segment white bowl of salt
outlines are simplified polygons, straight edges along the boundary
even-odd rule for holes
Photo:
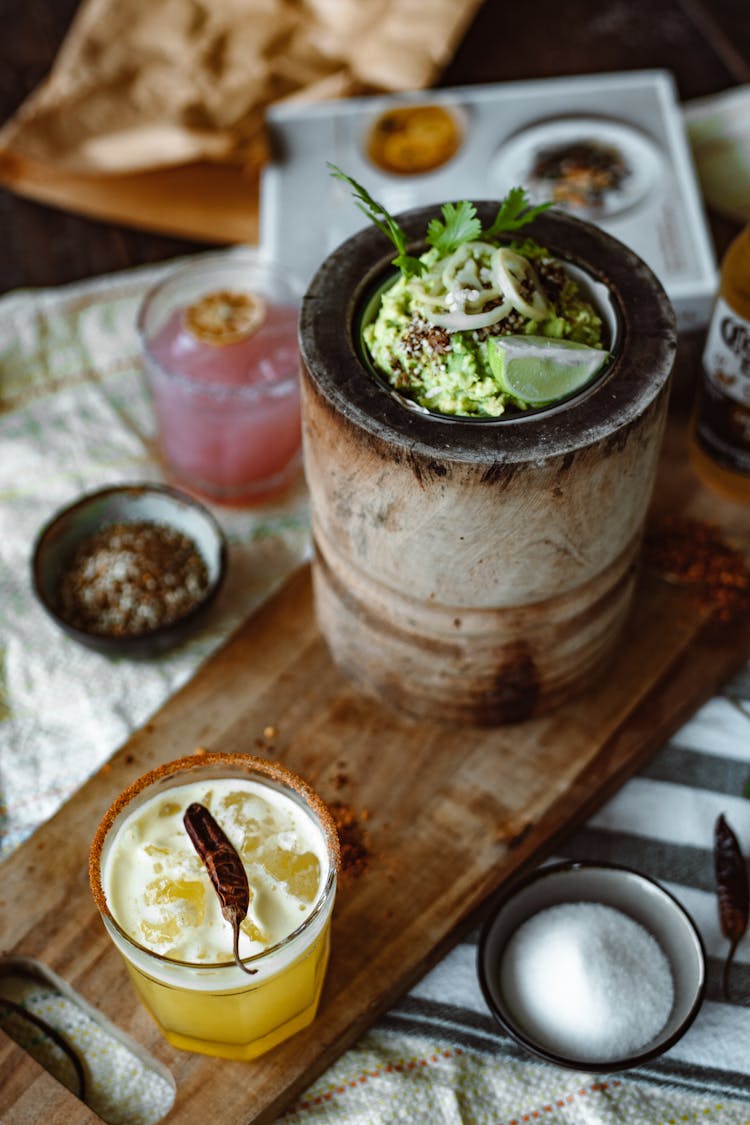
[[[705,954],[695,926],[683,907],[657,883],[632,869],[610,864],[564,863],[540,868],[510,891],[483,926],[478,953],[478,975],[486,1001],[497,1022],[529,1052],[550,1062],[587,1071],[614,1071],[640,1065],[669,1049],[689,1028],[702,1002],[706,975]]]

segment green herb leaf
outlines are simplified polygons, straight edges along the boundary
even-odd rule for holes
[[[530,208],[526,190],[515,186],[501,203],[495,218],[489,228],[483,232],[474,204],[466,200],[456,203],[446,203],[441,207],[442,219],[434,218],[428,224],[426,242],[435,249],[441,258],[449,255],[464,243],[483,238],[491,241],[503,232],[516,231],[532,221],[538,215],[553,205],[549,202]],[[328,166],[333,176],[347,184],[352,190],[357,206],[391,241],[398,252],[393,261],[405,277],[420,276],[428,267],[417,257],[407,253],[407,236],[392,215],[358,183],[330,161]],[[532,239],[511,243],[513,249],[530,259],[546,256],[546,251]]]
[[[441,209],[444,222],[434,217],[428,224],[426,239],[427,243],[437,249],[441,256],[446,256],[454,251],[463,243],[477,239],[481,233],[481,223],[477,216],[476,209],[471,202],[464,200],[455,205],[451,203],[444,204]]]
[[[510,249],[530,260],[545,258],[549,256],[549,252],[547,248],[541,245],[535,240],[531,238],[527,238],[522,240],[513,240],[508,244]]]
[[[372,198],[365,188],[347,175],[335,165],[328,162],[331,173],[334,177],[348,184],[352,190],[358,207],[393,243],[398,252],[397,256],[392,260],[394,265],[398,266],[404,276],[420,276],[425,270],[427,266],[416,257],[408,254],[406,234],[382,204]]]
[[[492,225],[482,234],[485,239],[492,239],[502,232],[517,230],[529,223],[541,213],[552,206],[551,202],[544,203],[534,207],[529,207],[529,201],[526,191],[520,187],[514,187],[502,201]]]

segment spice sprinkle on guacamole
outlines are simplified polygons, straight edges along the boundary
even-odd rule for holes
[[[393,242],[398,252],[393,262],[402,270],[398,279],[383,292],[375,318],[363,328],[362,339],[376,370],[399,394],[432,412],[453,416],[497,418],[504,414],[552,404],[586,385],[610,357],[603,346],[601,319],[564,265],[531,239],[500,241],[499,235],[519,230],[549,205],[530,208],[524,189],[514,188],[502,202],[490,227],[483,231],[473,203],[443,204],[441,217],[430,221],[426,235],[427,249],[418,257],[407,254],[406,239],[395,219],[359,185],[334,167],[333,174],[350,184],[362,209]]]

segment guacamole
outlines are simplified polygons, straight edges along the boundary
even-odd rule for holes
[[[525,410],[530,404],[504,386],[493,358],[498,337],[528,337],[567,341],[585,348],[602,349],[602,321],[561,262],[549,256],[545,250],[531,241],[506,247],[481,239],[464,242],[449,255],[441,255],[433,246],[420,257],[422,273],[408,276],[403,274],[383,293],[376,317],[363,328],[362,339],[376,370],[402,395],[430,411],[450,415],[497,418],[509,410]]]

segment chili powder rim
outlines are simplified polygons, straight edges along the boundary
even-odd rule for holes
[[[341,864],[340,843],[332,814],[323,800],[302,777],[281,763],[263,757],[237,752],[212,751],[183,757],[163,763],[137,778],[118,795],[105,812],[98,826],[90,848],[88,868],[90,888],[97,908],[102,915],[132,947],[159,961],[198,970],[212,970],[235,967],[235,961],[213,962],[190,962],[168,957],[140,943],[120,925],[111,912],[102,884],[101,860],[105,842],[117,819],[137,796],[151,786],[182,772],[186,774],[213,766],[256,774],[296,793],[305,803],[316,818],[325,842],[330,864],[327,879],[313,907],[297,928],[272,946],[242,959],[244,963],[262,959],[288,945],[307,929],[319,915],[331,895]]]

